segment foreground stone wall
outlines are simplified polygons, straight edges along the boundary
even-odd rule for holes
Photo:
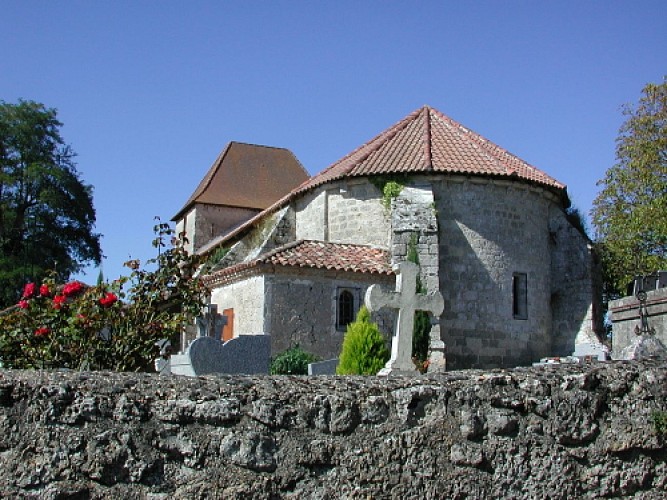
[[[0,496],[16,498],[297,498],[301,499],[376,498],[592,498],[605,497],[664,498],[667,490],[666,435],[659,434],[650,414],[656,410],[667,410],[667,364],[626,362],[584,366],[558,366],[510,370],[451,372],[433,378],[317,377],[206,377],[191,379],[140,374],[0,371]]]

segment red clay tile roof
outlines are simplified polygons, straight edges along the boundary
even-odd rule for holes
[[[235,142],[230,142],[213,164],[192,195],[172,220],[178,220],[191,205],[197,202],[202,203],[264,210],[308,179],[309,175],[292,152],[286,149]]]
[[[235,265],[215,272],[203,279],[210,285],[218,285],[227,283],[250,274],[256,270],[269,270],[277,266],[285,267],[317,269],[392,276],[393,272],[390,262],[390,253],[386,250],[362,245],[346,244],[309,240],[298,240],[267,253],[252,261]]]
[[[457,173],[475,175],[518,178],[555,188],[564,189],[564,185],[541,171],[429,106],[424,106],[332,165],[295,190],[301,192],[331,181],[343,178],[383,174],[410,173]]]

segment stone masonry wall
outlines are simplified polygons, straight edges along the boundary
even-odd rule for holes
[[[354,310],[358,311],[363,303],[364,295],[370,284],[379,282],[392,287],[393,277],[373,278],[358,276],[353,280],[349,274],[323,273],[315,274],[304,272],[300,274],[277,274],[266,277],[266,296],[268,317],[267,332],[271,335],[272,343],[271,350],[273,356],[293,346],[298,345],[305,350],[318,356],[324,360],[339,357],[346,328],[339,329],[336,325],[337,301],[339,288],[345,288],[352,292],[354,299]],[[394,314],[383,310],[381,314],[374,314],[373,320],[377,322],[389,345],[393,326]]]
[[[265,297],[264,293],[265,281],[265,276],[252,276],[244,280],[214,289],[211,294],[211,303],[217,304],[219,313],[228,308],[234,309],[234,323],[233,328],[234,336],[242,335],[261,334],[265,333]]]
[[[444,296],[445,308],[441,321],[442,336],[447,348],[447,367],[458,368],[526,365],[551,353],[551,253],[548,222],[551,201],[547,193],[513,182],[458,178],[453,177],[433,184],[439,224],[440,264],[440,289]],[[527,319],[515,319],[513,313],[513,273],[524,273],[527,277]]]
[[[551,243],[552,319],[552,356],[567,356],[573,353],[575,343],[599,343],[598,334],[602,329],[600,313],[602,304],[596,304],[596,275],[596,270],[590,243],[576,228],[569,223],[563,210],[554,205],[550,208],[549,230]]]
[[[350,243],[389,248],[389,212],[383,207],[381,194],[375,186],[364,179],[354,182],[342,182],[329,184],[305,196],[296,202],[296,239],[312,239],[342,243]]]
[[[613,326],[612,349],[612,356],[615,358],[636,339],[635,328],[640,327],[639,302],[633,295],[609,302],[609,309]],[[646,310],[648,314],[648,321],[649,327],[654,329],[656,337],[667,347],[667,287],[647,292]]]
[[[566,365],[510,370],[451,372],[434,377],[276,377],[210,376],[195,378],[163,377],[147,374],[0,371],[0,496],[5,498],[248,499],[419,499],[464,498],[559,499],[614,497],[662,500],[667,490],[666,432],[654,422],[655,411],[667,411],[667,364],[626,362],[588,365]]]

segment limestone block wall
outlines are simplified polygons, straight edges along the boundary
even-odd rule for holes
[[[264,276],[253,276],[239,282],[214,289],[211,294],[211,303],[218,304],[218,310],[221,314],[224,309],[234,308],[234,336],[267,333],[264,319],[265,313],[265,298],[264,294],[265,280]]]
[[[556,205],[551,205],[549,217],[549,233],[551,241],[551,270],[552,292],[551,300],[552,310],[552,356],[565,356],[573,354],[575,343],[593,342],[599,342],[598,334],[602,329],[600,285],[597,281],[596,264],[593,257],[591,244],[585,236],[567,221],[564,211]]]
[[[516,183],[451,177],[433,184],[439,224],[440,290],[444,296],[445,310],[441,319],[441,332],[447,347],[447,368],[509,366],[526,365],[551,353],[551,247],[548,222],[550,206],[554,203],[547,193]],[[527,314],[525,319],[514,319],[513,281],[515,273],[525,275],[527,287]]]
[[[327,241],[327,227],[326,210],[327,196],[326,189],[320,188],[303,196],[295,202],[296,222],[296,239],[305,239]]]
[[[557,500],[607,498],[664,499],[667,488],[667,435],[659,430],[654,415],[667,411],[667,364],[626,362],[510,370],[451,372],[434,377],[249,377],[245,376],[163,377],[147,374],[0,371],[0,498],[80,499],[139,499],[341,499],[544,499]]]
[[[308,194],[296,202],[296,239],[312,239],[342,243],[350,243],[388,248],[390,231],[389,212],[382,205],[381,192],[364,178],[356,181],[333,183]]]
[[[636,337],[635,328],[641,326],[639,312],[639,301],[634,295],[609,302],[609,309],[613,326],[612,347],[612,356],[617,357],[625,348],[629,346]],[[647,292],[646,311],[647,309],[649,327],[654,328],[656,337],[667,347],[667,287]]]
[[[175,230],[177,235],[185,234],[187,241],[184,246],[185,250],[189,253],[194,253],[194,240],[193,236],[195,232],[196,207],[192,207],[184,216],[184,217],[176,222]]]
[[[382,204],[382,196],[378,189],[364,178],[356,182],[348,182],[333,186],[328,192],[328,221],[329,241],[343,243],[351,243],[388,248],[390,231],[389,212]]]
[[[271,334],[272,344],[272,356],[298,344],[303,349],[325,359],[337,358],[340,353],[345,331],[336,327],[337,301],[338,293],[341,287],[351,291],[354,297],[354,308],[356,312],[363,304],[364,294],[370,285],[377,282],[392,286],[393,279],[387,277],[370,279],[361,275],[354,278],[349,274],[324,273],[312,274],[306,272],[299,274],[276,274],[266,277],[266,294],[267,332]],[[377,322],[389,343],[393,329],[394,316],[390,311],[373,315],[373,320]]]

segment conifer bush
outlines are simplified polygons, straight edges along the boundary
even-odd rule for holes
[[[356,320],[348,325],[343,344],[342,351],[337,369],[337,375],[375,375],[385,364],[389,360],[390,354],[383,337],[377,325],[371,321],[369,312],[364,305],[359,311]]]

